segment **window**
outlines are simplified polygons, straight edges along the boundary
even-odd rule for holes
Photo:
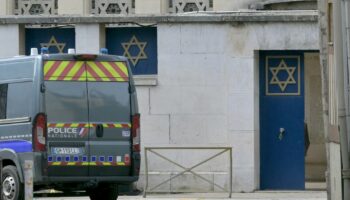
[[[0,119],[6,119],[7,102],[8,85],[9,84],[1,84],[0,87]]]

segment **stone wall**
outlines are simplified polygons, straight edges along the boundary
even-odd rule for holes
[[[259,188],[259,121],[258,50],[318,50],[318,34],[317,23],[235,23],[231,24],[158,24],[158,86],[141,86],[137,88],[142,118],[142,146],[155,146],[182,145],[189,146],[228,146],[233,148],[233,191],[238,192],[249,192]],[[221,186],[228,187],[228,175],[226,170],[228,166],[228,158],[224,156],[197,170]],[[175,179],[157,191],[187,191],[198,188],[205,190],[217,190],[214,186],[197,179],[190,179],[191,175],[187,175],[179,180]],[[152,173],[150,179],[151,185],[155,185],[165,178],[179,171],[179,168],[170,168],[167,163],[151,157],[150,169]],[[167,152],[168,156],[190,165],[197,159],[202,160],[200,153],[180,153],[176,154]],[[184,187],[177,187],[179,182],[188,184]],[[143,185],[143,177],[140,178],[139,187]]]

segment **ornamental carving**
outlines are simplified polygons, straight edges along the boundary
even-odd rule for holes
[[[129,14],[133,14],[135,9],[135,0],[92,0],[91,11],[92,14],[122,14],[126,15]]]
[[[169,0],[169,8],[171,13],[180,13],[189,12],[208,11],[212,11],[213,9],[213,0]]]
[[[15,0],[15,6],[14,13],[17,15],[53,15],[57,14],[57,7],[58,9],[57,2],[59,0]]]

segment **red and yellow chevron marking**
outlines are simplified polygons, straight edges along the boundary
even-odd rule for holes
[[[51,166],[128,166],[123,162],[48,162],[48,165]]]
[[[87,72],[87,80],[90,81],[104,81],[108,82],[123,81],[128,81],[129,74],[128,73],[128,69],[125,63],[123,62],[100,62],[88,61],[86,66]]]
[[[83,61],[46,61],[44,65],[44,79],[47,81],[86,81],[86,70]]]
[[[104,62],[86,61],[88,62],[80,61],[46,61],[44,65],[44,77],[46,81],[86,81],[97,82],[95,81],[104,82],[124,82],[129,80],[129,76],[128,69],[125,62]]]
[[[48,123],[47,126],[53,128],[91,128],[95,127],[99,124],[100,124],[105,128],[131,128],[131,124],[129,123]]]

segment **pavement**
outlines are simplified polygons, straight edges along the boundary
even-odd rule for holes
[[[250,193],[232,193],[232,199],[228,198],[228,194],[222,193],[202,193],[180,194],[150,194],[145,198],[142,197],[142,195],[132,196],[121,196],[117,199],[126,200],[144,200],[142,199],[149,200],[202,200],[200,199],[209,200],[327,200],[327,195],[325,191],[260,191],[256,192]],[[88,196],[63,197],[55,196],[57,197],[38,197],[38,196],[33,199],[44,200],[89,200]]]

